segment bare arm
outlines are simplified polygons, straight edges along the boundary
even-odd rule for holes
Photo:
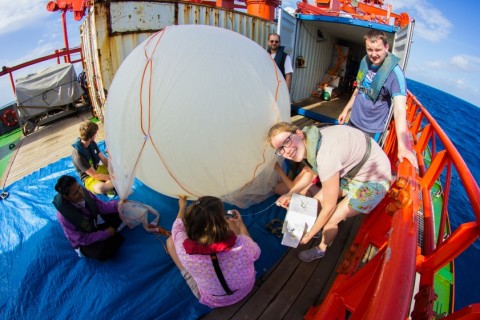
[[[323,195],[319,195],[320,205],[321,203],[321,209],[313,226],[311,230],[305,234],[301,241],[302,244],[306,244],[311,240],[313,236],[321,230],[330,219],[335,211],[337,205],[337,201],[339,196],[339,173],[337,172],[328,180],[322,183],[322,188],[320,192]]]
[[[402,162],[405,157],[415,168],[419,168],[414,154],[408,149],[408,135],[406,115],[406,96],[395,96],[392,101],[393,105],[393,110],[395,125],[398,147],[398,151],[397,156],[399,161]]]
[[[306,188],[311,185],[313,179],[315,178],[316,174],[311,170],[306,168],[305,172],[290,190],[288,194],[284,195],[283,195],[277,199],[276,204],[279,206],[286,208],[288,207],[291,197],[292,193],[299,193]]]
[[[98,155],[103,164],[107,167],[108,167],[108,163],[109,163],[108,159],[103,153],[99,153]]]
[[[184,218],[186,208],[187,200],[187,196],[181,195],[183,196],[179,196],[179,201],[178,199],[179,207],[179,212],[178,210],[177,218],[182,219]]]
[[[351,97],[348,102],[345,106],[342,112],[339,116],[338,120],[339,124],[344,124],[346,119],[347,119],[348,114],[352,108],[356,97],[358,93],[358,89],[355,89]]]
[[[88,175],[96,180],[103,181],[107,181],[111,180],[111,179],[110,175],[106,174],[101,174],[96,172],[96,170],[92,167],[91,167],[86,171],[85,171],[87,175]]]
[[[285,79],[288,90],[290,91],[291,84],[292,74],[293,73],[289,73],[285,75]]]
[[[227,223],[228,223],[230,229],[237,235],[243,234],[251,238],[251,237],[244,223],[241,215],[239,211],[237,210],[232,210],[235,211],[237,215],[236,218],[227,219]]]

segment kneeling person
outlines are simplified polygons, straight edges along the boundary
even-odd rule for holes
[[[210,196],[202,196],[186,209],[186,197],[180,197],[178,215],[172,227],[172,236],[167,239],[167,249],[173,260],[200,303],[213,308],[231,305],[245,298],[252,289],[255,282],[255,273],[254,262],[259,258],[261,250],[257,244],[251,238],[239,212],[235,209],[232,219],[226,214],[221,199]]]
[[[86,120],[79,126],[80,136],[74,144],[73,143],[72,160],[74,165],[85,187],[92,192],[98,194],[106,194],[113,197],[116,194],[113,192],[114,186],[108,171],[108,158],[102,153],[100,151],[95,141],[95,139],[98,129],[98,125],[88,120]]]
[[[302,261],[309,262],[324,256],[328,246],[332,243],[338,232],[338,224],[343,220],[357,215],[370,213],[384,197],[389,189],[392,179],[390,162],[387,156],[380,147],[361,131],[351,127],[338,125],[321,128],[313,126],[307,126],[301,130],[291,123],[281,122],[271,127],[268,134],[268,141],[275,150],[275,154],[296,162],[302,162],[307,166],[317,175],[323,187],[312,197],[319,201],[320,209],[315,222],[310,231],[305,234],[301,240],[301,244],[306,244],[322,230],[322,239],[319,245],[300,253],[299,257]],[[290,202],[292,194],[304,189],[311,184],[311,176],[307,175],[307,179],[297,182],[295,186],[277,200],[277,205],[287,208]],[[339,203],[339,198],[343,198]]]
[[[75,250],[85,256],[100,260],[107,260],[113,257],[117,250],[120,246],[124,239],[117,231],[122,222],[118,214],[118,201],[114,200],[108,202],[104,202],[91,193],[86,190],[77,183],[76,179],[70,176],[64,175],[59,178],[54,189],[58,192],[54,198],[53,203],[57,210],[56,214],[67,238]]]

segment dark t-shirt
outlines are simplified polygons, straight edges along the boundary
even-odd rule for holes
[[[89,175],[85,172],[90,168],[98,165],[98,163],[95,163],[95,166],[94,165],[93,161],[93,157],[90,157],[90,159],[87,159],[79,153],[79,151],[75,148],[73,148],[72,155],[72,161],[76,170],[82,181],[84,181],[88,176]],[[95,142],[90,142],[94,144],[95,148],[95,152],[98,154],[101,152]]]

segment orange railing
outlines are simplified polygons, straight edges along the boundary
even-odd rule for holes
[[[408,161],[396,164],[396,139],[393,121],[390,127],[390,132],[385,142],[384,149],[391,161],[397,178],[387,197],[371,214],[366,217],[356,237],[337,270],[338,275],[324,301],[318,306],[312,307],[306,315],[304,319],[344,319],[349,314],[349,319],[407,319],[410,315],[412,319],[431,319],[436,317],[433,305],[435,301],[434,282],[435,273],[444,266],[450,263],[480,237],[480,190],[470,171],[453,144],[434,119],[414,96],[409,91],[407,115],[410,126],[412,150],[416,153],[419,164],[418,173]],[[468,198],[473,220],[460,224],[445,240],[446,230],[449,226],[448,204],[453,171],[453,167],[458,173],[459,179]],[[443,185],[443,202],[439,230],[435,231],[431,192],[432,186],[440,179]],[[453,313],[453,300],[451,314],[443,319],[480,319],[480,304],[475,304]],[[423,219],[422,240],[418,241],[419,219]],[[423,156],[428,153],[431,157],[431,162],[425,163]],[[419,276],[419,287],[414,287],[416,274]],[[377,253],[366,257],[372,250]],[[415,302],[412,310],[411,306],[413,297]]]

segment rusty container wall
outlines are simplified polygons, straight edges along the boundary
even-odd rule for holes
[[[82,48],[85,56],[85,69],[94,110],[98,118],[103,121],[104,113],[104,107],[108,90],[116,72],[123,61],[134,48],[154,33],[166,26],[173,25],[198,24],[216,26],[237,32],[251,39],[266,49],[268,34],[276,31],[277,26],[274,22],[268,21],[240,12],[186,2],[170,1],[97,1],[85,19],[81,29]]]

